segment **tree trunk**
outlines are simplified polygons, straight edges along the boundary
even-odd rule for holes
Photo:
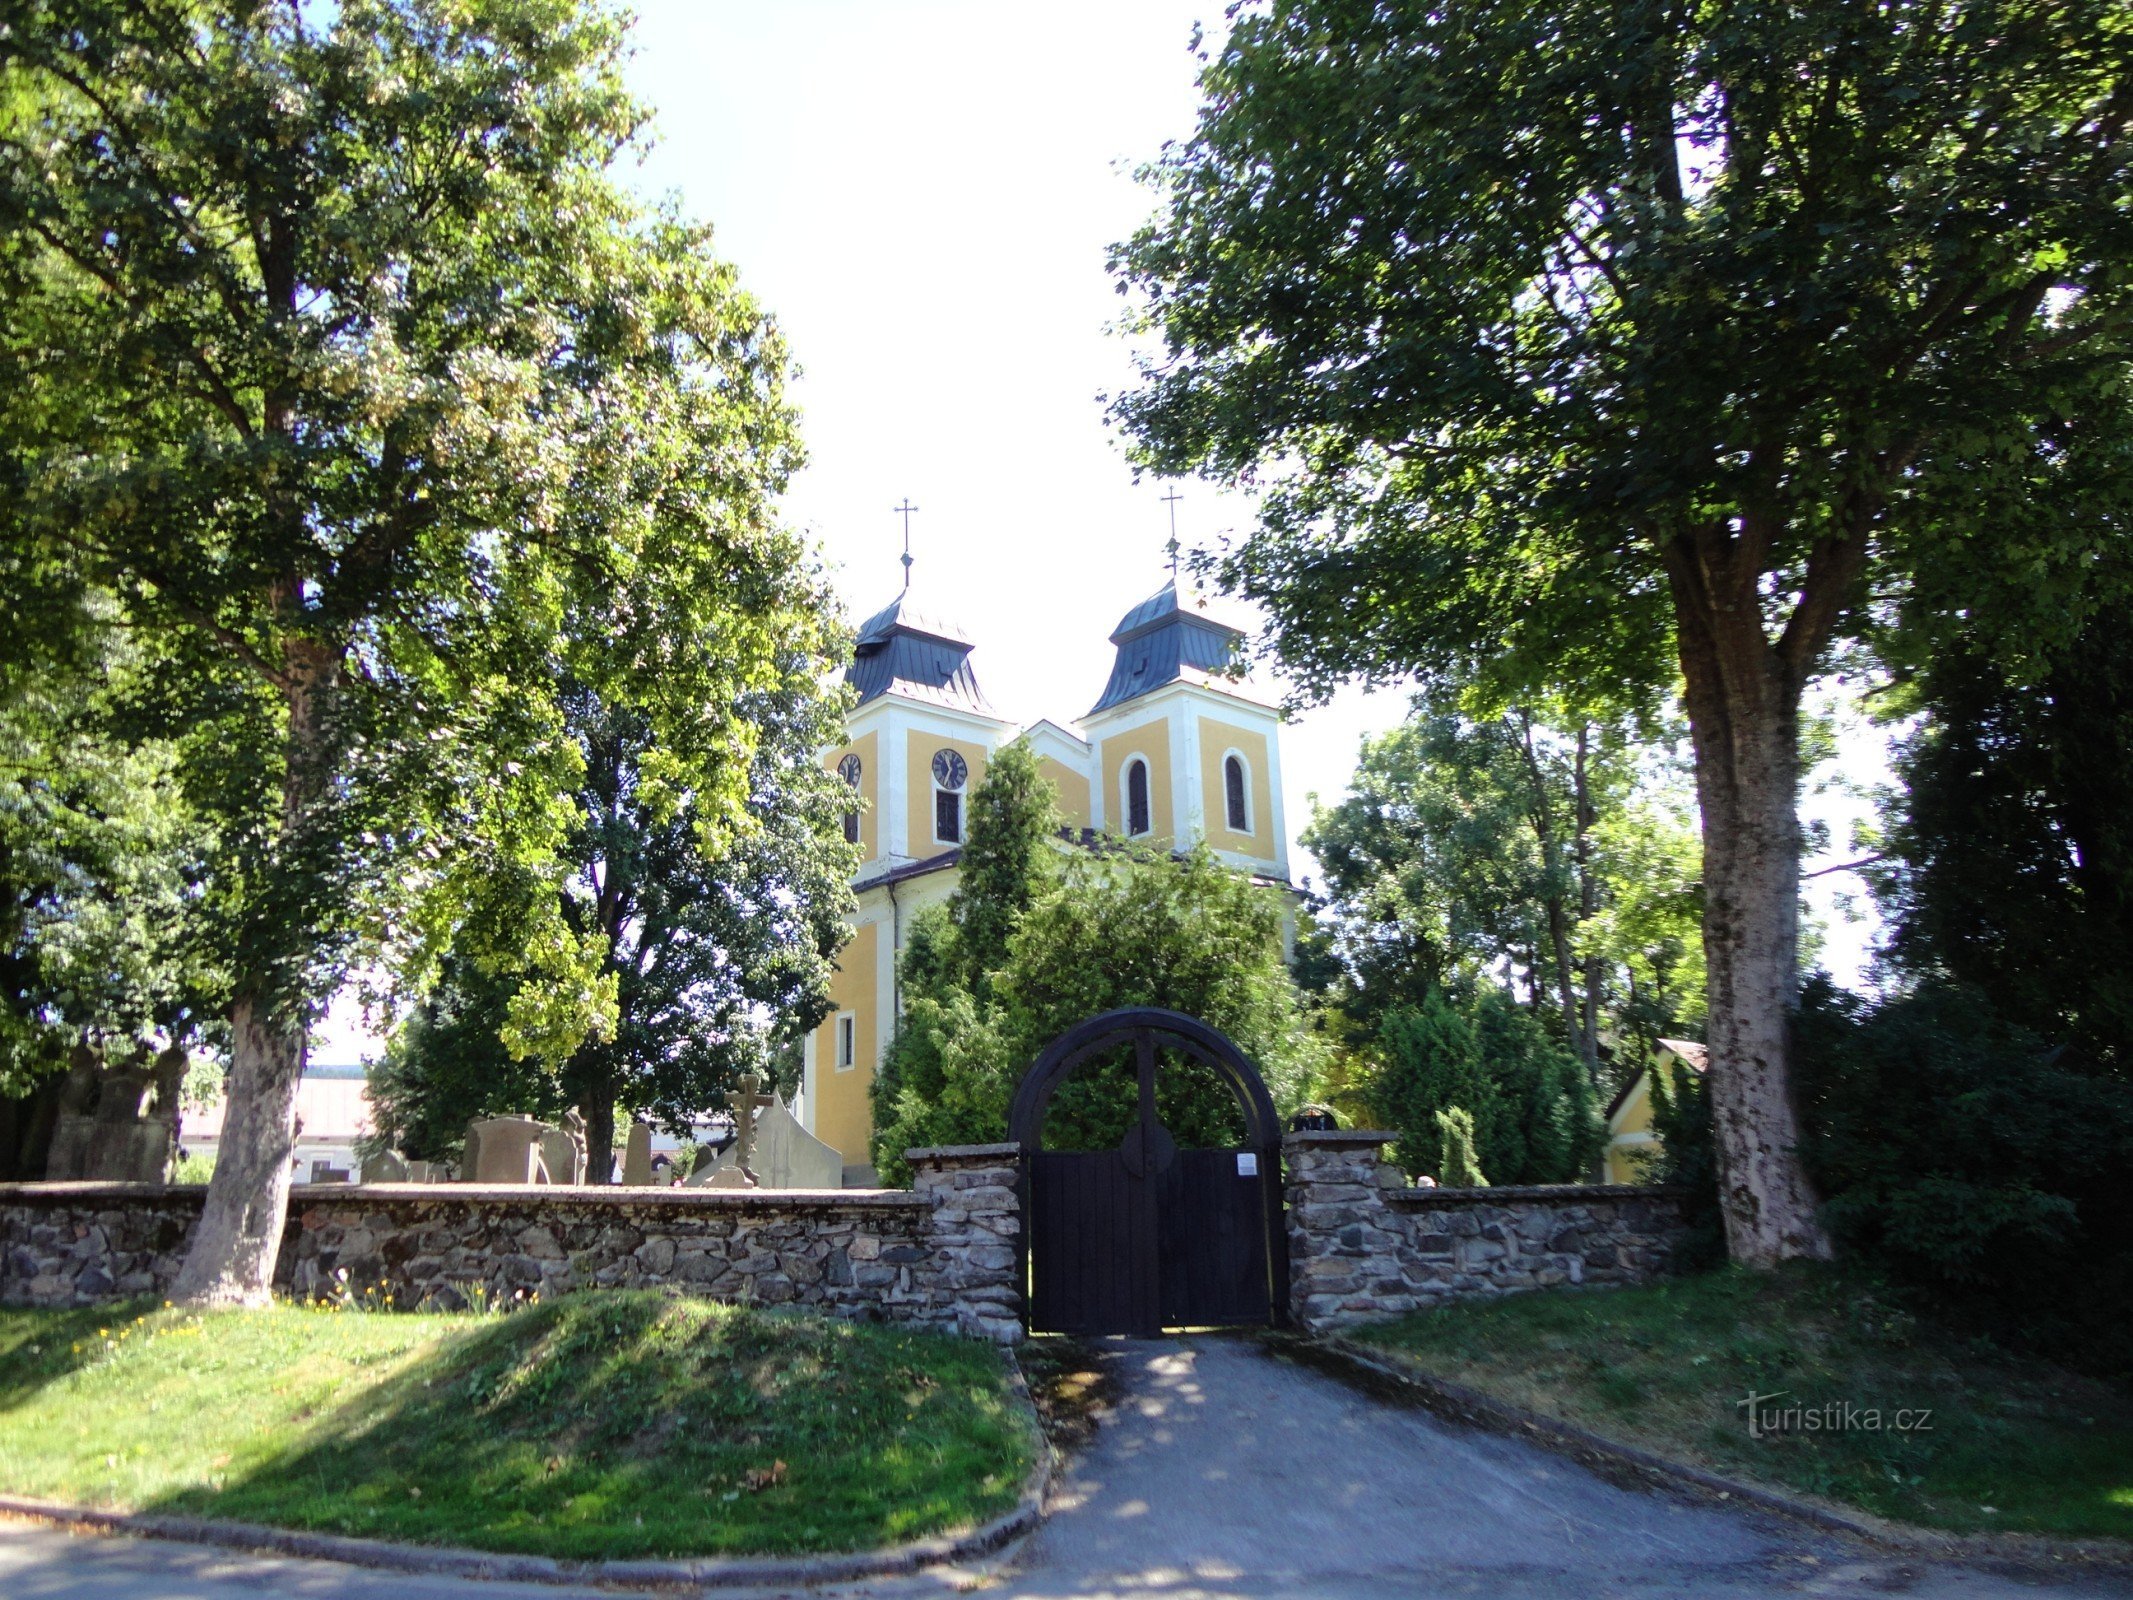
[[[615,1097],[612,1085],[604,1080],[583,1097],[581,1106],[586,1122],[588,1148],[587,1181],[593,1184],[606,1184],[612,1181],[615,1120]]]
[[[1799,1150],[1799,1122],[1791,1091],[1790,1033],[1797,996],[1799,861],[1797,721],[1804,671],[1766,637],[1757,591],[1760,566],[1725,536],[1675,540],[1668,552],[1704,836],[1704,935],[1708,991],[1709,1080],[1723,1219],[1732,1259],[1763,1268],[1792,1258],[1827,1258],[1832,1251]]]
[[[240,987],[231,1011],[231,1067],[226,1084],[224,1126],[201,1220],[171,1294],[181,1304],[261,1306],[268,1302],[286,1212],[296,1129],[296,1095],[305,1060],[308,1025],[303,995],[258,979],[256,968],[253,981]],[[278,847],[286,853],[298,850],[322,784],[326,742],[323,700],[337,671],[337,656],[316,640],[294,639],[285,646],[283,688],[287,719]],[[275,927],[270,932],[284,941],[308,939],[310,929]]]
[[[305,1031],[300,1019],[273,1015],[248,995],[232,1005],[232,1052],[220,1146],[199,1224],[171,1295],[178,1304],[262,1306],[269,1298],[291,1182],[297,1093],[305,1058]]]
[[[1579,883],[1579,929],[1588,928],[1598,912],[1598,890],[1592,862],[1591,831],[1597,819],[1589,783],[1590,725],[1581,723],[1578,734],[1574,772],[1574,857]],[[1589,953],[1581,967],[1584,982],[1582,1024],[1578,1039],[1588,1081],[1599,1087],[1599,1018],[1602,963]]]

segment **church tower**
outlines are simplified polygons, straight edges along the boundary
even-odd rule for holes
[[[1276,709],[1241,676],[1242,628],[1213,614],[1202,599],[1182,593],[1173,580],[1127,612],[1109,638],[1115,653],[1108,682],[1079,725],[1043,720],[1020,730],[995,713],[977,682],[971,637],[959,626],[915,604],[909,588],[859,626],[847,680],[858,695],[841,742],[822,757],[853,791],[846,836],[861,848],[851,933],[831,985],[832,1014],[804,1042],[800,1116],[807,1129],[842,1152],[848,1184],[871,1183],[871,1087],[899,1015],[895,965],[917,909],[946,900],[956,887],[969,802],[994,750],[1019,735],[1028,739],[1057,795],[1066,849],[1104,831],[1180,852],[1203,839],[1226,862],[1268,882],[1289,882]]]
[[[1242,677],[1244,629],[1212,613],[1204,599],[1181,594],[1176,578],[1127,612],[1109,638],[1116,651],[1109,682],[1081,723],[1090,745],[1095,828],[1184,850],[1202,839],[1230,865],[1285,883],[1289,874],[1278,743],[1279,713]]]

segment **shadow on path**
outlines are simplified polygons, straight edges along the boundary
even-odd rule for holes
[[[1051,1522],[1025,1547],[1001,1593],[1034,1600],[1127,1596],[1182,1600],[1237,1596],[1356,1600],[1427,1595],[1567,1597],[1905,1593],[1938,1596],[2126,1593],[2104,1585],[2046,1590],[2016,1580],[1892,1560],[1847,1543],[1769,1520],[1613,1485],[1573,1462],[1517,1440],[1448,1426],[1425,1413],[1386,1404],[1275,1356],[1249,1336],[1091,1342],[1101,1360],[1117,1364],[1124,1394],[1092,1445],[1059,1474]]]

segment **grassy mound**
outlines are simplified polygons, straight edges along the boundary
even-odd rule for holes
[[[1572,1423],[1737,1477],[1802,1491],[1903,1521],[1958,1532],[2012,1531],[2133,1538],[2133,1397],[2107,1386],[1926,1323],[1888,1288],[1847,1269],[1799,1265],[1769,1276],[1729,1270],[1651,1287],[1580,1294],[1534,1294],[1431,1310],[1359,1331],[1357,1337],[1441,1377]],[[1778,1424],[1751,1437],[1742,1400],[1759,1394],[1758,1419]]]
[[[304,1529],[578,1559],[853,1550],[974,1525],[1013,1505],[1033,1450],[995,1351],[969,1341],[643,1293],[576,1294],[501,1316],[338,1312],[285,1306],[254,1313],[0,1311],[0,1488],[77,1503],[211,1516]]]

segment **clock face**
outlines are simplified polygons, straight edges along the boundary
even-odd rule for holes
[[[857,788],[860,782],[862,768],[860,758],[855,754],[848,754],[838,764],[837,771],[840,778],[850,787]]]
[[[932,773],[936,783],[946,790],[960,791],[967,780],[967,766],[962,756],[956,752],[944,749],[936,753],[932,762]]]

